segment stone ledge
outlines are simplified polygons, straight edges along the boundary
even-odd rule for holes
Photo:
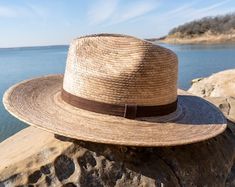
[[[162,183],[165,186],[201,186],[205,185],[212,186],[223,186],[227,183],[228,187],[235,180],[230,171],[233,165],[233,161],[235,154],[235,137],[231,130],[227,129],[224,133],[217,137],[204,142],[181,146],[156,148],[139,148],[99,144],[74,140],[58,136],[55,139],[54,135],[31,127],[28,127],[0,144],[0,150],[3,153],[0,158],[1,164],[0,173],[0,186],[34,185],[41,186],[160,186]]]
[[[201,78],[195,79],[192,81],[192,85],[190,89],[188,90],[189,92],[199,96],[202,97],[235,97],[235,91],[234,93],[235,87],[235,69],[229,69],[231,70],[222,71],[214,74],[210,76],[205,78]]]
[[[54,138],[54,136],[50,133],[37,129],[33,127],[29,127],[25,129],[10,137],[1,143],[0,144],[0,153],[1,151],[0,158],[0,181],[7,177],[14,176],[20,173],[24,172],[29,174],[33,170],[37,169],[39,165],[43,166],[43,165],[53,161],[53,159],[59,155],[73,143],[67,142],[62,142]]]

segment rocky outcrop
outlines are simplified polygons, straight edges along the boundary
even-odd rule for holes
[[[191,88],[188,90],[189,92],[204,98],[208,100],[217,106],[218,106],[228,119],[234,122],[235,122],[235,69],[231,69],[233,70],[228,70],[217,73],[212,75],[212,76],[205,78],[201,78],[193,80]]]
[[[235,186],[235,126],[233,118],[235,112],[233,107],[235,103],[233,89],[233,75],[232,70],[216,74],[208,78],[199,79],[195,81],[190,91],[216,104],[224,113],[229,118],[227,130],[219,136],[203,142],[180,146],[166,147],[151,147],[147,148],[118,146],[102,144],[80,141],[52,134],[32,127],[28,127],[0,144],[0,187],[11,186],[59,186],[68,187],[79,186],[83,187],[96,186],[150,186],[172,187],[183,186],[187,187],[192,186],[211,186],[220,187],[224,186],[228,187]]]
[[[228,70],[217,73],[210,76],[206,78],[201,78],[192,80],[192,84],[193,83],[191,87],[188,91],[192,93],[201,97],[235,97],[235,91],[234,93],[235,87],[235,69],[230,69],[232,70]]]
[[[51,164],[56,160],[54,159],[58,157],[73,144],[70,142],[62,142],[54,138],[54,135],[31,127],[28,127],[15,135],[7,139],[0,144],[0,187],[7,186],[13,186],[29,184],[33,184],[39,182],[43,177],[45,181],[50,181],[49,177],[45,177],[56,171],[52,171]]]
[[[1,159],[0,172],[0,186],[93,186],[192,186],[229,186],[235,182],[235,176],[231,171],[235,170],[232,166],[235,155],[235,137],[232,129],[227,129],[224,133],[217,137],[204,142],[181,146],[172,147],[144,148],[129,147],[99,144],[74,140],[58,136],[36,129],[32,127],[29,127],[0,144]]]

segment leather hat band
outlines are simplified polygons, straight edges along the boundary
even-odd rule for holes
[[[90,100],[73,95],[62,89],[61,96],[64,101],[69,104],[75,107],[85,110],[98,113],[111,115],[124,117],[129,119],[133,119],[139,117],[144,117],[161,116],[169,114],[173,112],[177,109],[177,100],[172,103],[164,105],[150,106],[146,106],[131,104],[119,104],[121,105],[114,104],[110,104],[96,101]]]

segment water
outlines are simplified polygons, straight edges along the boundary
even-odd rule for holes
[[[235,68],[235,44],[228,44],[221,45],[162,45],[169,48],[174,51],[178,55],[179,63],[179,80],[178,84],[180,88],[184,89],[188,89],[191,84],[191,80],[197,78],[202,77],[206,77],[214,73],[224,70],[228,69]]]
[[[22,80],[42,75],[51,74],[63,73],[68,49],[68,46],[53,46],[51,47],[18,48],[0,49],[0,97],[1,99],[5,90],[12,85]],[[235,45],[229,44],[231,45],[172,45],[160,44],[171,49],[177,53],[179,60],[179,87],[183,89],[188,89],[190,86],[191,80],[195,78],[208,76],[213,73],[227,69],[235,68]],[[27,126],[23,123],[13,117],[5,111],[1,101],[0,104],[0,142]]]
[[[54,47],[46,47],[24,48],[0,49],[0,97],[2,101],[2,96],[5,90],[12,85],[16,83],[25,79],[28,79],[32,77],[44,75],[48,74],[52,74],[63,73],[64,71],[65,64],[68,47],[66,46],[58,46]],[[6,112],[3,106],[2,102],[0,102],[0,142],[18,131],[26,126],[25,124],[16,119]]]

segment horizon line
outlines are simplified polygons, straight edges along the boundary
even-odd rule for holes
[[[64,46],[68,46],[71,44],[56,44],[42,45],[38,44],[40,45],[33,45],[19,46],[5,47],[0,47],[0,49],[10,49],[25,48],[29,48],[44,47],[49,47]],[[143,40],[149,40],[147,41],[154,39],[158,40],[157,39],[161,37],[151,37],[149,38],[143,38]]]
[[[51,44],[49,45],[35,45],[29,46],[31,45],[27,46],[19,46],[5,47],[0,47],[0,49],[11,49],[26,48],[30,48],[45,47],[54,47],[65,46],[69,46],[69,44]]]

